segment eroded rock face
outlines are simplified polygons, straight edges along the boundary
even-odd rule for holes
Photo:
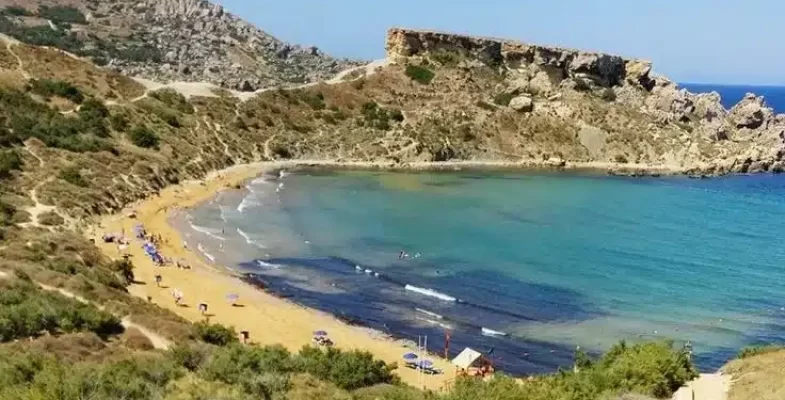
[[[765,122],[773,117],[773,111],[765,105],[763,98],[748,92],[743,99],[730,110],[729,116],[734,121],[737,128],[757,129],[762,126]]]
[[[614,161],[614,154],[636,154],[639,161],[676,165],[694,174],[712,174],[785,171],[785,115],[775,115],[762,98],[750,94],[729,110],[725,110],[718,93],[693,94],[665,77],[653,75],[651,62],[598,53],[521,43],[516,41],[425,31],[393,29],[389,31],[386,51],[389,58],[406,62],[409,57],[437,59],[437,53],[448,52],[469,65],[474,62],[481,62],[497,71],[502,71],[505,82],[496,85],[495,93],[511,93],[517,96],[509,104],[510,108],[523,112],[531,112],[542,123],[551,123],[561,118],[577,118],[596,111],[586,106],[601,100],[618,108],[605,110],[608,116],[594,115],[590,124],[599,124],[603,129],[582,127],[576,135],[589,157]],[[636,117],[640,120],[650,121],[647,126],[631,128],[630,120],[622,120]],[[616,136],[616,140],[604,140],[604,136]],[[622,119],[616,114],[617,110],[624,113]],[[568,136],[561,136],[564,141],[573,140]],[[601,136],[592,132],[607,132]],[[532,111],[535,101],[538,107]]]
[[[476,37],[429,31],[410,30],[394,28],[388,31],[386,46],[387,56],[391,58],[409,57],[442,51],[456,53],[468,58],[479,60],[490,65],[506,67],[516,69],[522,64],[532,64],[547,69],[560,71],[565,77],[588,79],[600,86],[610,86],[618,84],[627,77],[626,66],[628,61],[618,56],[560,48],[535,45],[499,39]],[[648,75],[648,70],[638,68],[639,80],[645,80],[643,75]],[[634,65],[645,65],[646,62],[641,61]]]
[[[127,75],[138,76],[161,82],[182,81],[208,82],[231,89],[248,91],[277,86],[289,86],[327,79],[358,63],[333,58],[312,47],[303,47],[285,43],[228,12],[221,6],[205,0],[103,0],[97,1],[67,2],[81,4],[80,10],[89,17],[86,25],[73,25],[71,30],[79,39],[85,49],[99,49],[91,52],[90,56]],[[38,5],[52,3],[47,0],[30,0],[29,9],[36,9]]]

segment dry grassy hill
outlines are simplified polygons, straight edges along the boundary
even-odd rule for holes
[[[298,88],[266,90],[251,96],[212,86],[155,85],[91,63],[90,59],[55,48],[25,44],[4,36],[0,49],[0,270],[20,271],[33,280],[67,288],[94,301],[112,305],[112,311],[159,328],[167,339],[187,338],[193,328],[173,316],[129,299],[116,279],[119,270],[73,233],[90,216],[118,211],[131,202],[151,195],[165,186],[236,164],[275,159],[314,159],[378,161],[398,165],[419,161],[469,160],[527,162],[558,166],[568,163],[596,163],[623,172],[653,172],[664,168],[699,174],[782,171],[785,118],[773,114],[759,98],[749,97],[731,110],[723,110],[715,96],[686,94],[665,78],[653,76],[649,63],[576,50],[547,48],[493,39],[471,38],[431,32],[391,30],[388,40],[388,66],[356,69],[339,79]],[[778,352],[734,363],[733,370],[745,383],[731,391],[731,399],[747,400],[752,392],[776,400],[777,391],[765,389],[774,381],[785,379],[780,369],[765,367]]]

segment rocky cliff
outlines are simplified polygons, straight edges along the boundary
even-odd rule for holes
[[[519,100],[510,102],[511,107],[534,100],[540,110],[551,110],[556,114],[574,114],[577,104],[569,105],[563,100],[578,92],[602,97],[611,102],[616,110],[635,112],[639,121],[647,121],[651,124],[644,129],[634,128],[629,124],[606,126],[598,136],[606,138],[615,130],[626,140],[637,140],[636,159],[645,164],[669,165],[699,173],[782,171],[785,152],[785,115],[775,115],[762,98],[751,93],[729,110],[723,108],[718,93],[694,94],[680,88],[668,78],[653,74],[651,62],[599,53],[529,44],[509,40],[468,36],[437,32],[394,28],[388,32],[386,48],[388,57],[405,64],[433,61],[440,66],[457,62],[462,69],[479,62],[499,72],[504,77],[496,89],[505,92],[512,98],[518,96]],[[597,144],[598,140],[583,140],[594,143],[585,148],[595,154],[608,144],[605,139],[602,147]],[[664,146],[662,154],[647,151],[651,144]],[[677,133],[675,140],[666,140],[667,134],[658,131]],[[586,127],[595,128],[584,119],[580,131],[587,132]],[[627,155],[617,155],[608,159],[627,159]],[[584,103],[590,98],[583,96]]]
[[[125,74],[143,77],[158,81],[186,81],[209,82],[231,89],[250,91],[262,88],[312,82],[331,77],[355,63],[330,57],[314,47],[301,47],[283,42],[223,9],[220,5],[202,0],[0,0],[0,6],[24,6],[30,14],[22,17],[15,13],[5,13],[5,23],[0,24],[0,29],[24,41],[53,46],[88,57],[101,64],[105,64]],[[63,10],[72,7],[82,12],[82,18]],[[47,25],[52,28],[47,32],[39,30]],[[49,11],[42,12],[41,6],[48,7]]]

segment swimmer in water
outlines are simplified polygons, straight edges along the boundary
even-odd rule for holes
[[[399,254],[398,259],[400,260],[404,258],[405,253],[402,249]]]

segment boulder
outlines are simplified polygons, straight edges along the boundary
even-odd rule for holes
[[[766,107],[763,97],[757,96],[751,93],[747,93],[743,99],[730,110],[729,115],[730,119],[734,122],[737,128],[757,129],[761,127],[767,120],[772,118],[773,112],[770,108]]]
[[[519,96],[512,99],[509,104],[509,107],[514,110],[520,112],[531,112],[533,109],[533,102],[531,98],[527,96]]]

